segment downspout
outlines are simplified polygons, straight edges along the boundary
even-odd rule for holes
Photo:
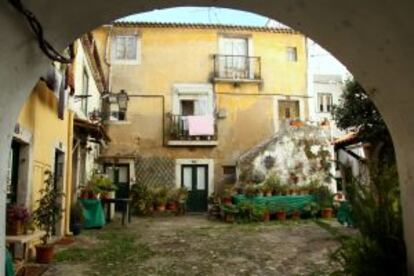
[[[68,111],[68,132],[67,136],[68,142],[67,158],[66,173],[66,185],[65,194],[66,202],[65,233],[67,234],[71,234],[70,227],[71,206],[72,200],[72,162],[73,150],[72,152],[73,144],[73,137],[74,119],[74,115],[73,111]]]
[[[106,42],[106,47],[104,61],[105,63],[108,67],[108,74],[107,78],[108,78],[107,86],[107,90],[108,92],[111,91],[112,87],[112,70],[111,57],[110,59],[111,53],[111,41],[113,29],[113,25],[109,25],[110,31],[109,29],[108,36]]]

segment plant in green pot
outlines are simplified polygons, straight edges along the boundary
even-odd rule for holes
[[[36,261],[39,263],[50,263],[53,257],[54,253],[54,245],[47,242],[53,233],[57,222],[58,222],[62,215],[61,200],[63,196],[62,192],[55,188],[53,175],[50,171],[46,171],[45,174],[46,177],[44,183],[45,184],[44,188],[40,190],[40,198],[37,202],[37,207],[33,213],[33,217],[36,224],[39,228],[45,232],[45,234],[42,238],[42,244],[36,246]]]
[[[78,201],[76,203],[72,204],[70,212],[70,227],[72,232],[74,236],[76,236],[80,234],[83,228],[84,217],[82,204]]]

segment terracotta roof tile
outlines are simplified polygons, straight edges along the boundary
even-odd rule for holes
[[[178,28],[201,29],[210,29],[235,30],[246,31],[265,32],[274,33],[295,34],[299,34],[301,33],[292,29],[285,28],[281,28],[253,26],[232,25],[218,24],[191,23],[178,23],[156,22],[143,22],[121,21],[117,21],[113,23],[113,26],[118,27],[135,27],[158,28]]]

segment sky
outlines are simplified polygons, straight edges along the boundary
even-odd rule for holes
[[[223,8],[211,7],[179,7],[160,10],[156,10],[144,13],[132,15],[118,20],[120,21],[149,22],[163,22],[186,23],[222,24],[235,25],[258,26],[265,26],[269,19],[266,17],[253,13],[242,11]],[[308,44],[309,50],[309,67],[313,74],[340,74],[345,79],[349,77],[349,73],[345,67],[334,57],[322,47],[310,40]]]
[[[120,20],[125,21],[139,21],[162,22],[187,23],[223,24],[257,26],[264,26],[269,18],[248,12],[214,7],[205,8],[199,7],[180,7],[178,8],[173,8],[153,11],[129,16]]]

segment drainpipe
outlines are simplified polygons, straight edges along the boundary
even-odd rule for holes
[[[66,174],[66,187],[65,191],[66,205],[65,230],[64,230],[66,234],[71,234],[70,227],[71,206],[72,200],[72,163],[73,149],[72,151],[73,145],[73,137],[74,119],[74,115],[73,111],[68,111],[68,132],[67,136],[68,146],[66,162],[67,162],[66,169],[67,167]]]
[[[109,25],[110,31],[109,29],[108,36],[106,42],[105,54],[104,61],[105,63],[108,67],[108,74],[107,79],[108,77],[107,87],[107,91],[111,91],[112,87],[112,70],[111,57],[110,59],[111,53],[111,40],[113,29],[113,25]]]

